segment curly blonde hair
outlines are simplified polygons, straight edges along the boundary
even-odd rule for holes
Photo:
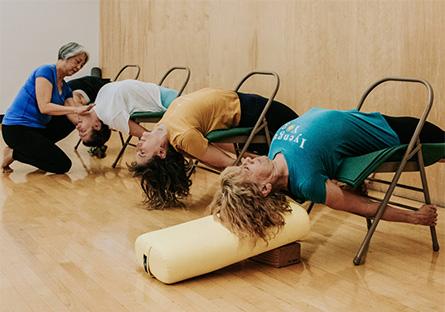
[[[291,211],[288,200],[283,193],[272,191],[269,195],[265,197],[261,194],[260,187],[254,182],[248,181],[242,172],[242,167],[228,167],[221,173],[220,178],[221,187],[216,193],[210,206],[211,213],[214,217],[232,232],[240,238],[247,237],[255,239],[260,238],[267,242],[276,235],[283,225],[285,224],[284,215]],[[270,227],[276,227],[276,231],[269,231]]]

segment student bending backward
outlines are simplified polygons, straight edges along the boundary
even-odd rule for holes
[[[100,88],[95,101],[95,107],[87,113],[80,116],[76,128],[84,145],[89,146],[102,146],[107,142],[111,134],[110,128],[140,138],[146,129],[137,123],[130,119],[131,114],[138,111],[149,112],[162,112],[166,110],[177,95],[177,91],[154,84],[135,80],[123,80],[109,83]],[[91,100],[85,92],[79,92],[75,90],[73,93],[80,97],[83,103],[87,103]]]
[[[408,143],[417,125],[418,119],[410,117],[395,117],[385,116],[378,113],[366,113],[355,110],[342,111],[313,108],[300,117],[285,124],[278,130],[273,138],[268,157],[245,158],[240,166],[232,166],[225,169],[220,176],[220,187],[211,205],[211,210],[214,216],[233,232],[241,237],[246,236],[268,240],[267,231],[268,227],[285,225],[283,215],[290,210],[285,193],[297,198],[324,204],[336,210],[342,210],[366,217],[374,217],[379,204],[355,193],[342,188],[334,181],[336,172],[345,157],[361,155],[389,147]],[[436,208],[432,205],[424,205],[417,211],[403,210],[388,206],[382,218],[389,221],[412,223],[430,226],[436,223],[437,215]],[[420,135],[420,141],[426,143],[445,143],[445,132],[427,121]]]
[[[205,136],[211,131],[236,127],[253,127],[257,121],[268,99],[255,94],[248,94],[225,90],[206,88],[177,98],[169,107],[161,120],[156,124],[151,132],[144,132],[137,146],[136,161],[130,166],[130,170],[141,179],[141,186],[146,195],[146,201],[149,207],[154,209],[180,205],[179,199],[183,198],[188,195],[191,183],[190,174],[191,165],[184,155],[192,157],[212,167],[221,169],[233,164],[234,159],[227,154],[227,150],[231,150],[232,144],[217,144],[209,143]],[[274,101],[268,111],[266,117],[269,129],[273,135],[281,125],[297,117],[296,113],[282,103]],[[256,151],[267,153],[267,146],[260,146],[254,145]]]

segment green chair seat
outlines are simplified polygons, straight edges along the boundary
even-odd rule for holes
[[[407,145],[401,145],[399,146],[391,147],[364,155],[346,158],[340,166],[336,175],[336,179],[342,182],[346,183],[354,188],[358,187],[368,176],[374,172],[393,172],[404,155]],[[425,167],[430,165],[445,157],[445,143],[429,143],[427,144],[422,144],[422,153]],[[412,160],[407,165],[404,171],[410,171],[419,170],[415,161],[417,156],[415,155]]]
[[[206,136],[209,142],[220,142],[226,139],[231,139],[238,136],[248,136],[252,130],[254,128],[252,127],[235,127],[237,128],[226,129],[214,130],[208,133]]]
[[[134,112],[130,117],[132,120],[140,122],[149,121],[155,119],[159,120],[164,114],[164,112]]]

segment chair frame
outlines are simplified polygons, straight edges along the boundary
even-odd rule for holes
[[[386,82],[404,82],[420,84],[426,88],[427,94],[426,105],[406,150],[400,162],[391,162],[382,164],[375,172],[395,172],[391,182],[373,178],[368,178],[368,180],[389,185],[383,199],[367,196],[372,199],[381,201],[375,216],[372,220],[367,218],[368,231],[361,244],[353,261],[355,265],[363,264],[365,261],[370,242],[378,224],[386,209],[388,204],[392,204],[407,209],[417,210],[417,208],[389,201],[396,187],[400,187],[423,193],[426,204],[431,204],[431,200],[428,187],[422,152],[422,144],[420,143],[419,136],[433,104],[434,96],[433,90],[431,86],[427,81],[413,78],[389,77],[380,80],[371,85],[363,94],[357,106],[357,110],[360,110],[369,94],[378,86]],[[402,173],[407,171],[419,171],[421,179],[422,187],[420,188],[399,184],[398,182]],[[430,226],[433,251],[438,251],[440,247],[437,238],[435,226]]]
[[[140,74],[141,69],[139,65],[133,64],[128,64],[124,66],[120,69],[120,70],[116,75],[113,81],[117,81],[123,72],[129,68],[136,68],[136,71],[137,69],[135,76],[131,79],[137,80]]]
[[[210,143],[231,143],[235,144],[235,149],[237,157],[233,165],[237,165],[241,162],[242,157],[248,148],[251,143],[267,143],[270,147],[271,139],[266,118],[266,114],[274,100],[280,86],[280,79],[279,75],[275,72],[261,71],[252,71],[245,76],[237,85],[234,91],[238,92],[244,83],[251,77],[256,75],[260,75],[271,76],[275,79],[275,85],[271,94],[256,123],[250,132],[249,136],[243,135],[237,136],[225,139],[215,142]],[[241,143],[245,145],[243,147],[240,151],[237,145],[237,144]]]
[[[176,66],[169,69],[163,76],[160,81],[158,85],[161,87],[169,75],[175,71],[185,71],[186,75],[183,83],[180,89],[179,89],[177,97],[181,96],[190,79],[191,72],[189,67],[184,67]],[[125,141],[124,140],[121,132],[119,132],[122,144],[122,147],[112,165],[112,168],[116,168],[117,164],[122,157],[128,145],[133,146],[130,142],[133,136],[129,135]],[[159,121],[162,117],[131,117],[130,115],[131,120],[139,124],[142,123],[155,123]],[[139,113],[138,111],[134,113]]]
[[[133,64],[127,64],[121,68],[112,81],[117,81],[124,71],[125,71],[129,68],[136,68],[136,73],[134,77],[131,79],[137,80],[140,74],[141,69],[139,65]],[[80,138],[74,148],[74,150],[76,150],[77,152],[78,147],[82,141]],[[124,144],[124,142],[122,134],[119,132],[122,144]]]

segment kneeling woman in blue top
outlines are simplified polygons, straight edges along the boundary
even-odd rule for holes
[[[2,136],[8,147],[5,148],[2,166],[3,172],[11,172],[10,164],[15,160],[31,165],[48,172],[55,173],[66,173],[71,167],[71,162],[68,157],[55,143],[66,137],[75,127],[79,115],[88,112],[93,106],[83,106],[73,100],[71,90],[64,80],[65,77],[73,75],[81,69],[88,60],[88,54],[82,45],[72,42],[61,47],[58,54],[57,64],[42,65],[33,71],[6,112],[2,124]]]
[[[268,239],[266,229],[271,226],[284,226],[283,215],[289,208],[284,192],[289,192],[297,198],[325,204],[334,209],[350,212],[366,217],[373,217],[379,205],[356,193],[343,189],[333,181],[335,174],[343,159],[350,156],[362,155],[388,147],[408,143],[419,119],[408,117],[394,117],[384,116],[379,113],[365,113],[354,110],[344,111],[314,108],[300,117],[285,124],[276,133],[272,141],[268,157],[248,158],[244,159],[240,167],[227,167],[221,174],[221,188],[216,195],[211,205],[212,212],[217,218],[237,235]],[[384,220],[426,225],[435,225],[437,217],[436,207],[432,205],[424,205],[419,211],[403,210],[388,206],[383,216]],[[445,142],[445,132],[433,124],[426,122],[420,136],[421,142]]]

